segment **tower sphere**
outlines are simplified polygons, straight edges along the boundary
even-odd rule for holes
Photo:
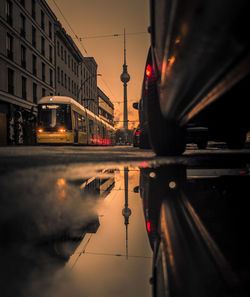
[[[130,78],[130,76],[127,72],[123,72],[120,77],[121,81],[124,83],[125,83],[129,82]]]

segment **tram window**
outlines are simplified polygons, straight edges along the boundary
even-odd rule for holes
[[[45,105],[40,105],[38,108],[38,125],[41,126],[46,129],[56,129],[59,127],[63,126],[67,129],[71,129],[70,107],[67,105],[43,104]]]
[[[82,128],[83,130],[81,131],[86,132],[87,128],[86,130],[86,120],[84,116],[82,116]]]
[[[79,131],[81,131],[82,133],[83,129],[83,123],[82,116],[78,114],[77,121],[78,119],[78,127]]]
[[[89,120],[89,131],[90,133],[94,133],[94,125],[93,120]]]

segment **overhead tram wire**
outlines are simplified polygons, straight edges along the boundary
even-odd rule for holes
[[[88,53],[85,47],[83,46],[82,41],[84,39],[103,38],[110,37],[117,37],[124,36],[124,33],[116,34],[110,34],[94,36],[78,37],[68,21],[62,12],[55,0],[52,0],[55,5],[65,21],[74,35],[75,37],[79,42],[81,46],[87,55],[88,55]],[[106,82],[103,78],[102,76],[101,78],[103,82],[106,86],[110,93],[116,101],[116,98]],[[147,34],[147,32],[132,32],[130,33],[125,34],[127,35],[132,35]],[[120,104],[123,102],[121,101],[118,101],[114,102],[111,103]],[[131,101],[133,100],[129,100],[127,101]]]
[[[88,55],[88,52],[87,51],[81,42],[82,41],[81,38],[78,37],[71,26],[62,12],[60,8],[56,2],[55,0],[52,0],[55,5],[59,11],[65,21],[74,35],[77,40],[79,41],[81,46],[87,55]]]
[[[105,38],[114,37],[120,37],[124,36],[124,33],[117,33],[113,34],[99,35],[95,35],[91,36],[91,35],[84,37],[79,37],[80,40],[87,39]],[[126,35],[136,35],[147,34],[147,32],[133,32],[129,33],[126,33]]]

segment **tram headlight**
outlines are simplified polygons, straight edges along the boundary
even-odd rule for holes
[[[41,128],[39,128],[38,131],[40,133],[42,133],[44,130]]]

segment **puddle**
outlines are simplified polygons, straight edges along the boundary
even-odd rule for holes
[[[73,165],[66,168],[62,166],[52,168],[30,169],[11,173],[1,178],[2,195],[1,200],[1,236],[3,244],[1,248],[2,263],[1,268],[3,296],[34,296],[39,297],[64,296],[151,296],[151,287],[149,280],[152,274],[152,252],[146,231],[142,200],[139,193],[133,190],[139,185],[139,166],[129,167],[122,166],[101,168],[97,166],[77,166]]]
[[[39,297],[66,296],[76,297],[81,296],[152,296],[152,285],[160,297],[174,287],[179,274],[183,289],[191,283],[203,292],[202,284],[207,271],[198,269],[211,266],[208,258],[199,255],[204,253],[204,238],[196,243],[198,228],[193,226],[198,222],[211,238],[216,242],[216,246],[244,286],[250,281],[250,261],[248,253],[250,247],[242,234],[248,233],[248,210],[244,206],[249,184],[249,165],[235,164],[234,168],[226,168],[197,166],[193,168],[182,162],[159,159],[159,160],[126,164],[109,163],[101,167],[97,164],[82,164],[47,166],[18,170],[6,173],[0,180],[1,194],[0,220],[1,244],[1,296]],[[152,265],[156,274],[150,283],[153,272]],[[163,252],[159,257],[154,257],[159,251]],[[176,268],[171,272],[172,267]]]

